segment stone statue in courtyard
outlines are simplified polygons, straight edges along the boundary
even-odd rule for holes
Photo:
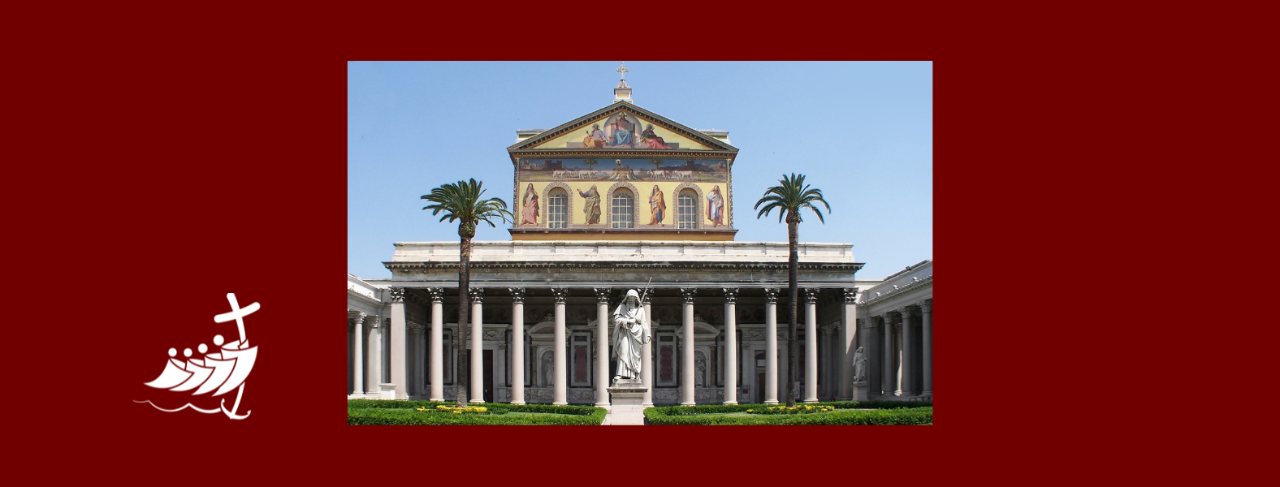
[[[552,354],[546,352],[541,361],[541,369],[544,380],[544,386],[549,387],[553,385],[554,383],[553,365]]]
[[[858,347],[853,358],[854,376],[854,382],[861,382],[866,380],[866,364],[867,360],[864,351],[863,347]]]
[[[638,381],[641,377],[641,361],[642,345],[649,343],[651,339],[648,319],[641,304],[639,293],[633,289],[628,291],[625,297],[613,313],[613,358],[616,359],[616,374],[612,381],[616,384],[621,377]]]
[[[704,380],[706,365],[705,361],[702,355],[698,354],[696,357],[696,363],[695,370],[696,368],[695,386],[699,387],[704,386]]]

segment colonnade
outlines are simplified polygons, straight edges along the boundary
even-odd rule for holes
[[[382,332],[385,328],[379,321],[379,317],[362,312],[350,312],[348,318],[354,324],[353,351],[353,383],[352,387],[354,394],[377,395],[383,375],[381,353],[383,347],[379,345],[383,337]],[[368,356],[364,355],[367,342]]]
[[[390,292],[389,347],[390,361],[389,386],[394,386],[394,398],[402,399],[427,393],[432,401],[444,401],[443,358],[443,288],[425,288],[431,302],[431,328],[406,322],[405,288],[392,288]],[[590,288],[597,299],[595,343],[595,406],[609,407],[609,338],[611,315],[608,300],[613,288]],[[682,330],[680,362],[680,405],[695,405],[695,352],[694,301],[699,288],[679,288],[682,299]],[[818,347],[817,304],[820,288],[804,288],[803,292],[805,308],[803,366],[805,387],[800,398],[804,402],[818,402]],[[567,360],[565,308],[569,292],[568,288],[549,288],[554,304],[553,405],[567,405]],[[471,349],[469,402],[483,402],[483,322],[484,288],[471,288],[469,292],[470,303]],[[767,287],[764,291],[765,303],[766,374],[764,399],[766,404],[778,404],[777,300],[780,289]],[[366,374],[361,340],[366,318],[362,312],[356,322],[355,357],[355,390],[377,395],[382,374],[380,359],[374,356],[381,347],[370,347],[369,364],[374,371]],[[724,350],[724,404],[738,404],[738,346],[726,346]],[[716,288],[724,297],[724,338],[727,343],[737,343],[736,304],[739,288]],[[513,336],[524,337],[524,302],[527,288],[506,288],[512,298],[511,329]],[[855,327],[853,323],[855,289],[845,288],[842,343],[848,349],[854,342]],[[642,347],[642,383],[648,386],[643,405],[651,407],[654,381],[653,354],[649,343]],[[524,347],[511,347],[511,377],[524,377]],[[511,403],[525,404],[523,381],[517,380],[511,390]],[[842,383],[837,389],[842,397],[848,397],[845,370],[836,375]],[[650,294],[641,298],[646,316],[652,317]],[[386,328],[374,320],[367,326],[379,336]],[[429,354],[430,371],[424,371],[423,354]],[[411,353],[417,358],[408,370],[406,356]],[[846,356],[835,361],[845,369],[850,359]],[[924,386],[930,390],[931,374],[926,373]],[[926,342],[931,338],[931,326],[926,324]],[[891,343],[891,336],[885,343],[887,352]],[[848,355],[852,350],[841,350],[841,355]],[[905,340],[910,342],[911,336],[908,330]],[[926,356],[931,345],[925,344]]]
[[[881,355],[881,394],[896,396],[932,396],[932,300],[926,300],[882,312],[870,317],[883,330],[881,334],[883,351]]]

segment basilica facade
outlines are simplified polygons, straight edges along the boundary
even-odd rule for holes
[[[391,279],[348,278],[348,398],[452,400],[461,360],[469,361],[469,399],[490,402],[609,405],[608,381],[614,377],[610,315],[629,289],[640,292],[653,339],[641,349],[645,405],[767,403],[785,401],[790,345],[787,332],[788,243],[734,241],[732,175],[738,149],[730,145],[727,132],[692,129],[632,104],[625,79],[614,89],[615,103],[551,129],[517,130],[517,142],[507,149],[513,169],[513,222],[510,241],[472,242],[469,324],[458,326],[459,241],[397,242],[387,266]],[[860,279],[851,243],[799,243],[796,400],[932,399],[932,263],[926,260],[884,279]]]

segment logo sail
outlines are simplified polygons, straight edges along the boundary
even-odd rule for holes
[[[243,318],[261,308],[257,302],[240,309],[233,293],[228,293],[227,298],[233,311],[215,316],[214,321],[219,324],[233,320],[237,322],[240,339],[223,345],[223,336],[217,335],[213,340],[215,345],[221,345],[220,352],[208,354],[202,359],[191,358],[192,349],[184,349],[184,356],[189,358],[186,362],[173,358],[169,360],[160,376],[144,385],[154,388],[182,392],[194,390],[193,395],[205,394],[216,389],[212,396],[220,396],[237,389],[235,402],[229,411],[225,406],[225,398],[220,405],[220,410],[232,419],[243,419],[249,416],[249,410],[243,416],[237,413],[244,389],[244,383],[251,372],[256,359],[257,347],[250,346],[245,335]],[[219,410],[203,410],[190,406],[198,411],[206,413],[215,413]],[[177,351],[172,347],[169,351],[169,357],[176,357]],[[208,349],[202,343],[198,349],[202,354]],[[152,404],[156,408],[168,412],[178,411],[186,407],[170,410],[162,409]]]

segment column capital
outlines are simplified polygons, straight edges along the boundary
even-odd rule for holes
[[[932,300],[926,300],[921,303],[920,306],[923,312],[931,314],[932,308]]]
[[[736,302],[736,298],[739,292],[739,288],[723,288],[724,297],[726,303],[732,304]]]
[[[444,298],[444,287],[437,287],[431,288],[430,287],[424,289],[429,295],[431,303],[442,303]]]
[[[900,316],[904,321],[914,314],[913,309],[909,306],[904,306],[895,310]]]
[[[391,287],[390,290],[391,301],[394,303],[403,303],[405,298],[405,288],[401,287]]]
[[[694,296],[697,292],[697,288],[679,288],[683,298],[683,302],[687,304],[692,304],[694,300]]]
[[[856,287],[850,288],[843,288],[844,304],[856,304],[856,297],[860,289]]]
[[[358,325],[362,323],[368,315],[363,312],[356,311],[349,313],[349,317],[354,317],[354,322]]]
[[[767,303],[776,304],[777,302],[779,292],[779,288],[765,288],[763,289]]]
[[[468,291],[468,295],[472,304],[482,304],[484,297],[484,288],[470,288]]]
[[[805,300],[806,304],[815,304],[821,289],[815,288],[804,288]]]
[[[599,287],[597,288],[592,288],[597,298],[598,303],[603,303],[607,304],[609,296],[611,292],[611,287]]]
[[[425,330],[425,326],[421,324],[411,322],[407,324],[408,330],[411,334],[421,334]]]
[[[522,287],[520,288],[507,288],[511,295],[514,303],[523,303],[526,295],[527,289]]]
[[[553,294],[554,302],[560,304],[564,304],[568,295],[568,288],[550,288],[551,293]]]

